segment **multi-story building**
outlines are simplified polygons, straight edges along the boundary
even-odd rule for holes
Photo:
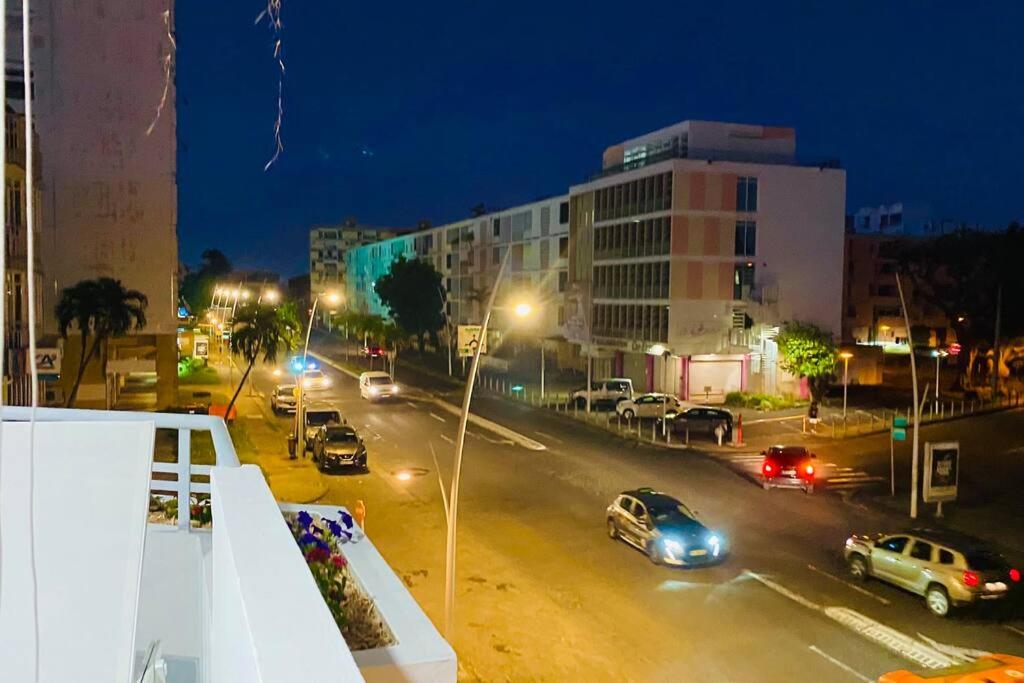
[[[310,230],[310,250],[309,254],[310,272],[309,300],[330,291],[341,292],[347,291],[345,253],[356,247],[392,238],[399,234],[399,230],[359,225],[354,219],[349,219],[340,225],[332,225],[316,226]]]
[[[507,292],[536,302],[536,313],[529,322],[529,335],[538,338],[559,337],[564,324],[563,295],[567,281],[567,265],[569,214],[568,197],[563,195],[407,234],[349,250],[345,255],[348,277],[346,295],[353,309],[386,316],[388,312],[373,289],[375,281],[389,272],[393,261],[399,257],[426,259],[443,275],[443,293],[451,325],[480,323],[487,293],[493,285],[502,261],[508,252],[508,261],[499,298]],[[507,311],[499,310],[493,316],[491,326],[497,333],[510,328]]]
[[[139,401],[165,407],[177,402],[177,274],[176,97],[172,66],[174,18],[173,3],[154,0],[39,0],[33,4],[31,41],[33,60],[35,122],[43,164],[42,173],[41,239],[37,245],[46,274],[41,311],[44,333],[57,334],[54,306],[63,289],[100,276],[119,279],[126,288],[141,291],[148,299],[145,329],[110,342],[86,370],[78,395],[78,405],[88,407],[111,405],[124,382],[138,378]],[[55,387],[66,392],[76,375],[81,337],[73,330],[64,344],[62,375]],[[8,36],[8,62],[20,68],[20,34]],[[20,24],[19,8],[9,9],[8,28],[17,34]]]
[[[901,203],[886,206],[862,208],[848,218],[845,243],[842,340],[847,343],[868,344],[896,349],[906,347],[908,335],[898,295],[896,280],[896,261],[891,252],[891,246],[898,240],[930,239],[958,228],[962,223],[949,220],[935,220],[925,206]],[[916,300],[913,294],[913,283],[907,277],[902,283],[910,317],[915,327],[915,345],[941,346],[956,341],[949,321],[940,310]]]
[[[601,172],[587,182],[571,188],[569,265],[566,322],[568,334],[595,362],[595,374],[631,377],[639,388],[666,390],[687,398],[714,401],[735,390],[799,391],[796,380],[780,372],[775,336],[783,322],[797,320],[814,323],[838,337],[841,325],[845,174],[834,161],[810,164],[796,162],[794,129],[712,122],[686,121],[607,148]]]

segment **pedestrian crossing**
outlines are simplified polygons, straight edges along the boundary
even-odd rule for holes
[[[839,466],[834,463],[822,463],[817,465],[819,484],[828,490],[839,491],[845,491],[880,485],[888,480],[883,477],[871,475],[863,470],[843,466]],[[738,454],[715,454],[716,458],[726,463],[731,467],[754,477],[760,476],[764,458],[760,453]]]

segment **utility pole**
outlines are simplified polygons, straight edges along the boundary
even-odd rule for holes
[[[918,387],[914,349],[908,312],[899,273],[897,272],[895,276],[903,315],[906,329],[908,345],[910,349],[910,356],[914,415],[913,422],[911,484],[911,504],[910,515],[912,519],[917,519],[919,467],[918,459],[921,406],[918,399]]]
[[[996,400],[998,393],[999,372],[1000,358],[1000,339],[1002,296],[1002,283],[1000,282],[997,288],[996,307],[993,347],[993,362],[991,378],[991,386],[992,402]]]

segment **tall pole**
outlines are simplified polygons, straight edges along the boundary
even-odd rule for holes
[[[587,403],[586,410],[588,414],[591,412],[592,396],[592,356],[589,348],[588,347],[587,356]]]
[[[843,418],[846,419],[847,415],[847,406],[848,384],[848,368],[849,358],[844,356],[844,358],[843,398]]]
[[[936,368],[935,383],[935,391],[934,412],[937,413],[939,408],[940,392],[940,363],[942,355],[938,350],[935,353]]]
[[[917,519],[919,466],[919,430],[921,407],[918,397],[918,386],[913,342],[910,323],[900,276],[898,271],[895,276],[907,334],[907,339],[910,350],[910,356],[914,413],[913,421],[911,487],[910,515],[912,519]]]
[[[540,348],[540,397],[543,402],[545,396],[545,356],[544,341],[542,338]]]
[[[305,456],[305,425],[302,413],[303,408],[304,384],[304,376],[307,365],[308,346],[317,306],[320,298],[320,293],[314,299],[310,314],[306,332],[303,353],[302,367],[298,376],[297,385],[298,391],[296,416],[297,414],[297,430],[296,434],[297,440],[297,455],[301,457]]]
[[[451,643],[454,633],[454,616],[457,522],[461,471],[466,430],[473,390],[478,369],[481,349],[486,341],[487,330],[494,302],[511,250],[506,250],[489,297],[480,332],[480,342],[476,347],[473,355],[463,401],[455,447],[455,451],[451,490],[448,498],[449,508],[446,543],[445,592],[445,637]]]
[[[1000,283],[997,289],[995,322],[993,346],[993,363],[991,381],[991,386],[992,402],[996,400],[998,393],[999,372],[1000,358],[1000,338],[1002,299],[1002,284]]]

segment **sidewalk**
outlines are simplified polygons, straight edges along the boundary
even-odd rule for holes
[[[263,394],[257,392],[255,396],[249,396],[249,388],[242,389],[236,402],[237,418],[228,427],[240,461],[244,464],[255,464],[260,467],[276,499],[283,502],[311,503],[322,497],[328,491],[322,475],[309,458],[289,459],[287,448],[288,427],[272,415],[268,401]],[[235,388],[230,385],[227,366],[218,362],[210,364],[217,372],[219,383],[206,385],[188,385],[178,389],[182,406],[194,402],[193,392],[210,392],[209,402],[227,404]],[[233,375],[236,381],[242,375],[236,370]]]

